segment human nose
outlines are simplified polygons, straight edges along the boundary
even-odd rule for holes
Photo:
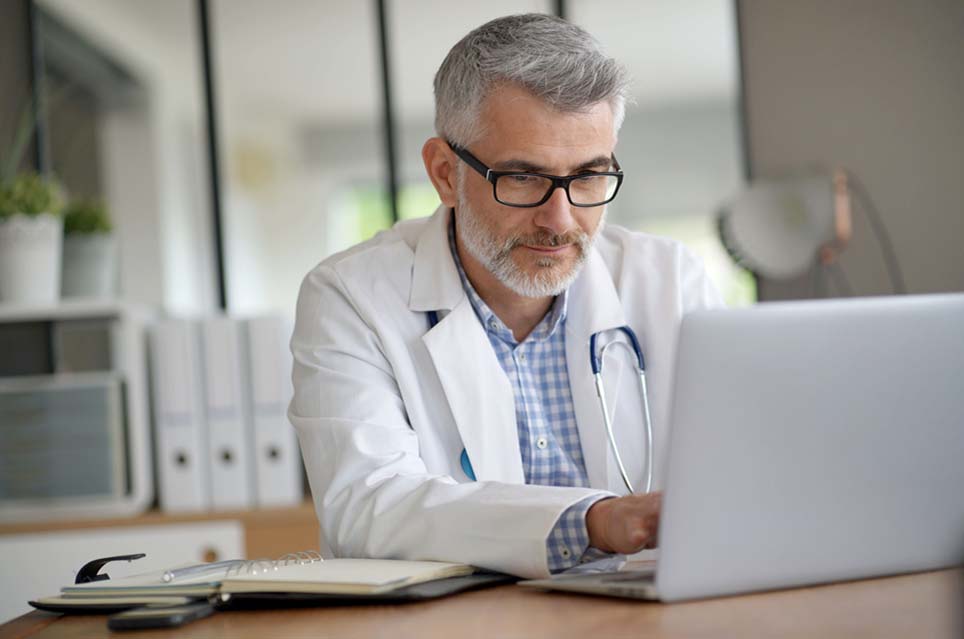
[[[560,235],[572,229],[575,223],[572,213],[572,206],[563,187],[555,187],[548,200],[537,208],[534,223],[541,228],[545,228],[554,234]]]

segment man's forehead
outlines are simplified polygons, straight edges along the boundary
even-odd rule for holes
[[[611,168],[613,155],[609,153],[601,153],[595,154],[591,152],[577,153],[570,153],[565,158],[555,154],[541,153],[532,149],[506,152],[505,157],[492,162],[490,168],[497,171],[518,171],[548,173],[568,174],[586,170],[603,171]]]

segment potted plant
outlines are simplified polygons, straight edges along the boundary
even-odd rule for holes
[[[61,189],[55,181],[33,173],[23,173],[9,181],[0,181],[0,301],[14,303],[54,303],[59,299],[60,289],[62,232],[62,219],[60,215],[62,204]]]
[[[89,297],[104,298],[114,296],[116,248],[110,219],[104,203],[94,200],[80,200],[69,203],[64,212],[64,231],[62,289],[63,297]]]

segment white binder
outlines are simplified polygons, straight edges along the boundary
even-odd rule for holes
[[[303,498],[301,457],[294,428],[288,423],[286,410],[292,396],[291,375],[292,362],[288,343],[291,333],[291,324],[277,315],[248,319],[245,333],[248,359],[250,411],[254,426],[254,454],[257,480],[256,497],[259,506],[279,506],[300,503]]]
[[[186,319],[165,319],[154,324],[149,331],[152,379],[154,395],[153,409],[157,443],[156,460],[160,508],[166,511],[195,511],[208,509],[210,502],[210,489],[199,337],[196,323]]]
[[[239,321],[228,317],[219,316],[203,319],[202,325],[208,436],[209,446],[208,453],[211,475],[211,505],[213,509],[241,509],[253,506],[254,468],[251,457],[251,438],[249,421],[246,414],[242,392],[244,386]]]

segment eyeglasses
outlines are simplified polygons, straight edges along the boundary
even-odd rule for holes
[[[451,143],[447,143],[455,154],[493,185],[493,193],[496,201],[504,205],[524,208],[540,206],[548,200],[556,188],[561,188],[566,192],[569,202],[575,207],[591,207],[600,206],[613,200],[618,191],[624,175],[613,154],[612,161],[615,171],[605,172],[589,172],[568,176],[558,176],[538,173],[511,171],[494,171],[465,149]]]

